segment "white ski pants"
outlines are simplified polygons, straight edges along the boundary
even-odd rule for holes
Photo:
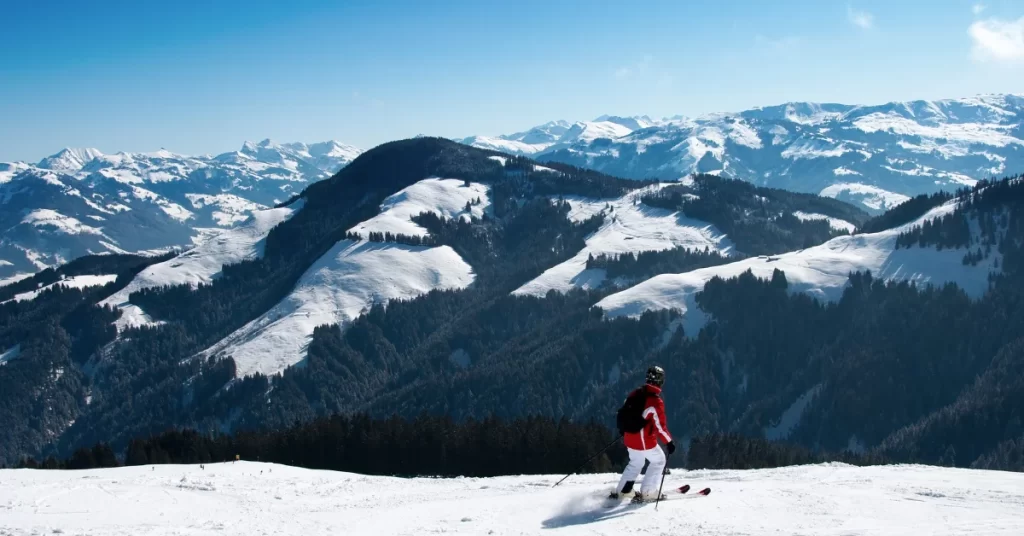
[[[643,469],[646,460],[650,462],[643,480],[641,491],[645,496],[656,497],[666,463],[666,457],[663,450],[659,445],[653,448],[645,450],[638,450],[627,448],[629,456],[629,462],[621,477],[616,491],[621,493],[627,482],[635,482]]]

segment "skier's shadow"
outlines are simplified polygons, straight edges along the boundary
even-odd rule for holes
[[[548,529],[562,528],[562,527],[588,524],[630,515],[632,512],[628,506],[623,506],[615,508],[610,508],[599,506],[594,509],[576,512],[570,511],[564,511],[542,522],[543,528]]]

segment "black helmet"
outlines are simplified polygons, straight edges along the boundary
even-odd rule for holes
[[[659,387],[663,385],[665,377],[665,371],[659,366],[652,366],[647,370],[646,377],[646,383],[652,385]]]

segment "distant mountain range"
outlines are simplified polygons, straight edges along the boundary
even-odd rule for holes
[[[603,116],[584,122],[552,121],[525,131],[495,137],[477,136],[456,140],[475,147],[592,169],[623,178],[674,181],[699,173],[738,178],[758,185],[837,198],[877,214],[921,193],[956,189],[1024,168],[1024,97],[1017,95],[989,95],[951,100],[902,102],[873,106],[797,102],[733,113],[716,113],[692,119],[680,116],[666,118]],[[65,149],[34,164],[24,162],[0,163],[0,284],[90,253],[157,251],[190,246],[302,191],[307,185],[331,176],[360,154],[361,150],[337,142],[281,144],[266,140],[245,143],[240,150],[215,156],[186,156],[168,152],[104,154],[95,149]]]
[[[1024,95],[986,95],[970,98],[930,101],[896,102],[875,106],[796,102],[733,113],[716,113],[692,119],[678,116],[655,120],[647,116],[631,117],[603,116],[584,122],[552,121],[523,132],[494,137],[474,136],[457,141],[473,146],[585,167],[626,178],[676,180],[696,172],[739,178],[759,185],[824,195],[859,204],[871,212],[879,213],[915,195],[973,185],[976,181],[1013,172],[1024,167]]]
[[[280,144],[267,140],[257,143],[246,142],[240,150],[215,156],[186,156],[168,152],[104,154],[95,149],[65,149],[34,164],[21,162],[0,163],[0,225],[0,281],[9,280],[92,253],[155,251],[190,245],[218,231],[246,220],[251,213],[287,200],[309,184],[332,175],[360,154],[361,150],[333,141],[312,144],[294,143]]]

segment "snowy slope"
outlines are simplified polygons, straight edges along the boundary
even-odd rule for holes
[[[607,506],[601,499],[618,479],[614,474],[577,475],[553,489],[559,475],[441,479],[376,477],[244,461],[224,464],[144,466],[82,471],[0,470],[0,534],[15,536],[51,534],[127,535],[277,534],[282,535],[351,534],[398,535],[443,534],[464,535],[562,535],[689,534],[715,536],[775,534],[829,536],[869,535],[876,536],[940,534],[1007,536],[1024,534],[1024,474],[918,466],[855,467],[833,464],[750,471],[673,471],[664,484],[667,491],[688,482],[694,489],[709,485],[714,491],[707,497],[669,499],[658,506]]]
[[[4,351],[0,355],[0,365],[4,365],[13,360],[17,358],[20,354],[21,349],[19,344],[15,346]]]
[[[859,204],[876,211],[886,211],[910,199],[910,196],[884,190],[878,187],[859,183],[839,182],[823,189],[819,194],[824,197],[830,197],[856,205]]]
[[[26,292],[15,295],[10,301],[29,301],[34,299],[46,290],[57,287],[72,288],[82,289],[93,286],[102,286],[114,282],[117,278],[116,274],[108,275],[80,275],[68,277],[60,281],[46,285],[36,290]]]
[[[327,324],[344,324],[352,321],[373,305],[396,299],[410,299],[434,290],[466,288],[475,278],[472,268],[450,247],[422,247],[391,243],[342,240],[308,268],[290,294],[270,310],[205,351],[203,355],[229,356],[234,359],[238,377],[256,373],[272,375],[301,362],[315,327]],[[445,217],[464,217],[466,202],[479,198],[481,203],[472,207],[475,216],[480,216],[489,204],[487,187],[476,182],[466,186],[461,180],[429,178],[420,181],[387,198],[382,204],[380,214],[355,226],[351,231],[365,236],[371,232],[388,232],[425,237],[427,231],[408,220],[410,216],[429,211]]]
[[[254,212],[246,223],[235,228],[220,231],[198,246],[167,261],[150,266],[135,276],[128,286],[105,300],[100,304],[120,307],[124,313],[117,323],[119,329],[149,324],[151,320],[139,307],[127,302],[131,293],[143,289],[186,284],[195,287],[203,283],[208,283],[220,273],[223,266],[262,256],[265,238],[272,228],[290,217],[302,207],[303,203],[301,199],[290,206]]]
[[[843,231],[844,230],[853,233],[857,229],[855,225],[844,220],[817,213],[809,213],[801,211],[795,211],[792,215],[803,221],[824,220],[828,221],[831,228],[835,230]]]
[[[894,102],[876,106],[805,103],[790,103],[732,113],[713,113],[693,119],[676,117],[653,120],[645,117],[623,118],[600,116],[596,121],[575,123],[556,136],[553,132],[527,144],[512,135],[495,138],[466,137],[462,143],[586,167],[626,178],[676,180],[698,171],[747,180],[755,184],[814,194],[836,186],[835,195],[879,213],[907,196],[972,185],[978,180],[1015,173],[1024,167],[1024,96],[1006,94],[934,101]]]
[[[287,297],[257,319],[244,326],[208,350],[203,354],[228,356],[234,359],[238,377],[259,373],[273,375],[302,360],[315,327],[322,325],[347,323],[359,316],[371,305],[395,299],[410,299],[436,289],[462,289],[474,281],[472,268],[450,247],[420,247],[401,244],[343,240],[339,242],[307,270],[291,293]]]
[[[478,183],[471,183],[467,187],[462,180],[433,178],[420,181],[388,197],[381,206],[381,213],[373,218],[355,226],[349,230],[366,238],[370,232],[400,234],[414,236],[427,236],[427,230],[413,222],[411,218],[425,212],[432,212],[445,218],[468,217],[481,218],[490,204],[487,187]],[[470,213],[465,210],[467,203],[473,204]],[[474,204],[477,199],[480,203]]]
[[[569,218],[577,223],[600,213],[605,213],[605,221],[601,228],[586,240],[586,247],[570,259],[548,270],[512,293],[518,295],[544,296],[549,290],[564,292],[574,288],[596,288],[605,283],[606,275],[603,269],[587,269],[586,265],[589,255],[636,253],[643,251],[657,251],[680,247],[702,250],[706,248],[728,254],[732,249],[732,243],[725,235],[711,224],[686,217],[682,213],[649,207],[640,203],[640,198],[665,185],[635,190],[618,199],[597,200],[570,196],[564,198],[571,206]]]
[[[0,256],[0,280],[52,266],[86,255],[107,252],[140,252],[187,246],[209,233],[208,228],[228,228],[243,222],[251,213],[286,201],[313,182],[329,177],[360,154],[360,150],[334,141],[313,144],[295,143],[279,144],[268,140],[257,143],[246,142],[240,150],[216,156],[187,156],[164,150],[152,152],[103,154],[93,149],[65,149],[35,164],[21,162],[0,163]]]
[[[750,269],[759,278],[770,279],[775,269],[784,271],[791,292],[805,292],[818,299],[834,301],[840,298],[850,273],[870,270],[874,276],[887,280],[903,280],[923,284],[955,283],[971,296],[978,297],[988,288],[988,276],[999,256],[998,252],[975,266],[964,265],[962,261],[965,251],[953,249],[938,250],[932,247],[894,248],[898,234],[926,220],[940,217],[955,210],[957,200],[953,200],[930,211],[919,219],[904,226],[877,233],[837,237],[819,246],[770,257],[750,258],[734,263],[701,269],[681,274],[663,274],[601,300],[597,305],[609,316],[636,316],[647,310],[677,309],[684,313],[684,326],[687,334],[694,336],[708,319],[695,302],[695,295],[702,290],[706,282],[714,277],[733,278]]]
[[[59,152],[43,159],[39,162],[38,166],[45,169],[49,169],[59,171],[79,171],[88,163],[94,159],[103,156],[103,153],[96,149],[92,148],[65,148]]]
[[[269,207],[248,200],[236,195],[228,194],[209,195],[199,194],[186,194],[186,198],[191,202],[191,206],[196,209],[202,209],[208,207],[216,207],[211,215],[217,225],[227,227],[245,221],[251,213],[261,210],[265,210]]]

